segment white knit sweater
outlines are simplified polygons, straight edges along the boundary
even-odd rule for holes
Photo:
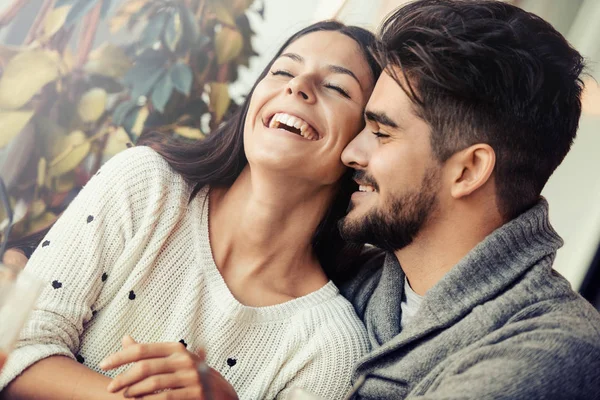
[[[233,385],[241,399],[262,399],[285,398],[289,388],[295,384],[327,399],[341,399],[350,385],[351,370],[359,358],[369,350],[366,331],[350,305],[340,294],[332,282],[306,296],[277,305],[266,307],[248,307],[239,303],[228,289],[213,260],[208,235],[208,190],[204,189],[188,204],[191,188],[156,152],[145,146],[123,151],[105,164],[74,200],[33,255],[26,268],[46,282],[39,301],[0,377],[0,389],[35,362],[52,355],[67,355],[99,373],[98,363],[106,356],[119,350],[121,338],[127,333],[140,342],[184,341],[191,352],[205,345],[208,364],[217,370]],[[115,370],[106,375],[114,376],[123,370]]]

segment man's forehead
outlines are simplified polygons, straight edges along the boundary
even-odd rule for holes
[[[412,108],[412,103],[404,91],[400,86],[387,72],[383,72],[378,79],[374,89],[367,103],[365,111],[379,114],[384,113],[392,118],[397,122],[407,115],[414,115]]]

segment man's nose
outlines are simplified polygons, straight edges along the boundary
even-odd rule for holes
[[[346,147],[342,153],[341,157],[342,161],[346,166],[357,169],[367,168],[371,150],[372,145],[370,138],[371,132],[366,128],[356,136]]]

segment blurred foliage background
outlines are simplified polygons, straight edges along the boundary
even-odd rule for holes
[[[0,172],[8,188],[15,216],[12,238],[16,238],[42,230],[53,222],[80,189],[108,158],[134,143],[143,131],[152,130],[190,140],[200,140],[238,106],[229,96],[229,85],[237,79],[238,65],[248,66],[249,60],[256,55],[251,43],[254,33],[247,18],[249,13],[263,14],[264,9],[250,9],[253,0],[43,0],[25,37],[19,45],[0,45]],[[0,29],[10,29],[18,20],[29,0],[15,0],[0,14]],[[96,32],[105,23],[112,33],[126,32],[127,44],[104,42],[93,48]],[[0,215],[1,225],[7,225],[6,215]]]

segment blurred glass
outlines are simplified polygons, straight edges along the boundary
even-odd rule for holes
[[[41,290],[42,282],[25,271],[18,267],[0,264],[0,371],[4,365],[8,356],[19,336],[19,333],[34,305]]]

